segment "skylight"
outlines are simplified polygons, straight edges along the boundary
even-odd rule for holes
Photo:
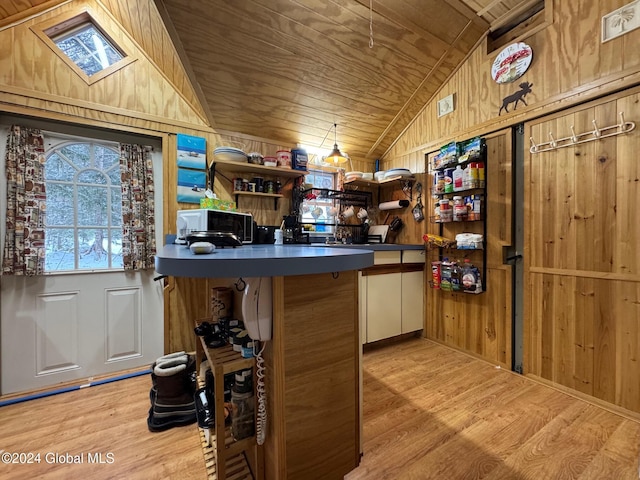
[[[86,75],[90,76],[116,63],[125,58],[96,27],[90,21],[82,24],[51,39]]]
[[[96,83],[134,62],[137,58],[124,48],[114,39],[124,39],[119,30],[111,28],[112,24],[108,18],[104,18],[97,12],[85,6],[80,8],[74,9],[30,27],[31,31],[37,36],[73,71],[89,85]]]

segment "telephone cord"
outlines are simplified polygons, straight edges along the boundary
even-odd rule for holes
[[[263,445],[265,440],[267,423],[266,393],[264,380],[265,370],[264,360],[262,354],[266,346],[266,342],[261,342],[261,348],[257,353],[254,351],[256,359],[256,368],[257,384],[256,388],[258,408],[257,409],[256,435],[257,445]]]

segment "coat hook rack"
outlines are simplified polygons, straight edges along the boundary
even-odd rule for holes
[[[536,144],[532,136],[530,139],[531,144],[530,153],[539,153],[588,142],[618,135],[628,133],[635,128],[635,122],[625,121],[623,112],[619,112],[620,123],[602,128],[599,128],[595,119],[592,122],[594,129],[580,134],[576,134],[573,125],[570,127],[571,131],[571,136],[555,139],[552,132],[549,132],[550,141],[544,143]]]

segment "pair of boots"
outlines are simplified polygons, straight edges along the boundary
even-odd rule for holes
[[[151,407],[149,411],[147,422],[149,430],[153,432],[162,431],[173,427],[196,423],[196,409],[194,399],[197,383],[194,357],[183,352],[176,352],[157,359],[151,367],[152,387],[150,391],[150,397]]]

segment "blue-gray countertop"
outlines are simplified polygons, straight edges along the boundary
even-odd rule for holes
[[[210,254],[193,254],[187,246],[168,244],[159,248],[155,258],[155,268],[158,273],[169,276],[203,278],[222,278],[268,276],[280,276],[314,274],[364,269],[373,265],[374,261],[373,248],[356,248],[349,246],[342,248],[334,246],[286,245],[247,245],[235,248],[218,248]]]

